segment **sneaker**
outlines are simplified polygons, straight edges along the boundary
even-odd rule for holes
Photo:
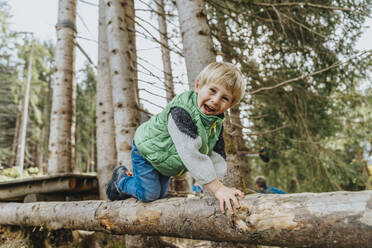
[[[108,198],[112,201],[117,200],[123,200],[131,197],[131,195],[126,194],[122,192],[119,188],[119,182],[122,177],[126,177],[130,175],[131,173],[127,170],[125,166],[118,166],[118,167],[114,169],[112,176],[106,187],[106,194]]]

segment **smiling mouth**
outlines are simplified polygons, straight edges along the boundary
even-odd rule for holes
[[[204,109],[208,111],[206,112],[215,112],[216,110],[212,107],[207,106],[209,105],[204,104]]]

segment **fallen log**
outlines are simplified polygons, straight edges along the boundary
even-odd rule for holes
[[[132,199],[112,202],[106,201],[58,202],[18,203],[0,203],[0,225],[14,225],[39,226],[53,230],[60,229],[78,229],[109,232],[115,234],[137,234],[154,235],[220,241],[245,242],[253,244],[299,247],[372,247],[372,191],[352,192],[307,193],[280,195],[268,195],[258,194],[248,195],[241,200],[241,207],[235,216],[221,214],[217,200],[210,198],[203,199],[195,198],[172,198],[159,200],[151,203],[142,203]]]

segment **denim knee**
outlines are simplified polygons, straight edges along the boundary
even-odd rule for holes
[[[140,199],[141,201],[146,202],[150,202],[156,200],[160,198],[160,188],[158,189],[144,190],[142,195],[142,199]]]

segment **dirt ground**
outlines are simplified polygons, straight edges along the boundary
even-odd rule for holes
[[[22,231],[16,230],[17,228],[4,227],[0,226],[0,248],[28,248],[29,246],[29,240],[27,239]]]

